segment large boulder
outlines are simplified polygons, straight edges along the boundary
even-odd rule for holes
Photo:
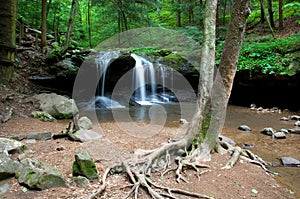
[[[67,58],[55,64],[52,68],[55,70],[58,77],[65,77],[76,76],[79,69],[79,67],[74,64],[70,58]]]
[[[98,172],[97,172],[95,164],[93,160],[87,152],[83,151],[80,151],[75,154],[75,161],[73,164],[73,175],[76,176],[83,176],[90,180],[97,179],[98,179]]]
[[[63,177],[60,172],[59,172],[52,166],[48,164],[39,161],[26,158],[21,161],[18,169],[16,172],[16,176],[20,184],[23,184],[28,187],[32,189],[35,189],[42,190],[54,187],[67,187],[67,185]]]
[[[69,99],[66,97],[52,93],[48,94],[44,93],[43,94],[35,95],[34,98],[38,100],[40,104],[40,109],[45,112],[48,113],[54,117],[58,119],[71,118],[77,113],[78,113],[78,109],[73,99]]]

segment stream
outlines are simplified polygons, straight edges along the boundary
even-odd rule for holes
[[[300,160],[300,134],[288,134],[286,139],[271,139],[273,137],[261,134],[261,130],[266,127],[271,127],[278,131],[283,128],[288,129],[294,128],[295,121],[280,121],[280,117],[287,117],[294,114],[284,110],[282,113],[258,113],[248,108],[235,106],[229,106],[227,112],[225,124],[222,134],[236,141],[239,145],[244,144],[251,144],[255,146],[250,150],[260,156],[265,161],[281,165],[280,157],[290,156],[294,158]],[[282,185],[290,190],[296,192],[295,197],[300,198],[300,167],[287,167],[279,166],[277,167],[269,167],[270,170],[279,174],[279,175],[274,178]],[[243,132],[237,129],[241,124],[245,124],[252,128],[252,132]]]
[[[261,130],[266,127],[271,127],[278,131],[283,128],[288,129],[294,128],[295,121],[281,121],[280,118],[289,116],[295,114],[285,110],[280,113],[271,113],[273,112],[259,113],[249,108],[231,105],[229,105],[227,111],[225,123],[222,134],[236,141],[238,145],[247,144],[253,145],[250,150],[267,162],[277,164],[280,166],[273,167],[269,167],[270,170],[279,174],[275,178],[279,184],[296,193],[295,195],[298,199],[300,196],[300,167],[283,167],[280,160],[281,157],[289,156],[294,158],[300,160],[300,134],[288,134],[286,139],[271,139],[273,137],[262,134]],[[178,104],[166,104],[162,106],[165,108],[167,115],[167,119],[165,125],[167,127],[179,127],[179,122],[180,118],[184,118],[190,121],[194,110],[195,110],[194,106],[187,106],[186,110],[190,114],[186,114],[181,117],[181,110]],[[149,123],[149,118],[148,114],[150,106],[134,107],[131,108],[119,109],[120,113],[128,111],[133,121],[144,123]],[[104,122],[111,122],[115,120],[111,109],[101,109],[96,111],[99,123]],[[247,125],[253,130],[249,132],[239,131],[238,127],[243,124]]]

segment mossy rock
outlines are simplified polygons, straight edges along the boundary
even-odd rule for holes
[[[95,164],[92,158],[84,151],[80,151],[75,154],[75,160],[73,164],[73,176],[83,176],[89,179],[89,180],[98,179],[98,172],[97,172]]]

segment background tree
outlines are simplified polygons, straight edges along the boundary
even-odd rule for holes
[[[41,12],[42,17],[41,32],[41,44],[42,52],[47,43],[46,39],[47,25],[47,0],[42,0],[42,14]]]
[[[11,79],[12,78],[15,58],[16,44],[16,27],[17,5],[17,0],[1,0],[0,3],[1,4],[0,17],[1,18],[0,23],[1,28],[0,29],[0,79],[2,83],[8,83]]]
[[[77,4],[77,0],[72,0],[71,9],[70,13],[68,29],[67,29],[65,42],[62,49],[60,50],[63,52],[64,52],[68,49],[70,42],[71,35],[73,32],[75,20],[76,8]]]
[[[283,5],[283,0],[278,0],[278,5],[279,3],[278,8],[279,22],[279,28],[278,26],[279,30],[283,30],[283,7],[282,9]]]

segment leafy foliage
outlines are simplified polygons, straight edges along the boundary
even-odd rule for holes
[[[241,55],[239,59],[238,70],[249,70],[253,72],[257,72],[265,74],[289,74],[289,67],[292,62],[296,60],[300,61],[300,57],[299,54],[292,54],[293,50],[299,47],[300,39],[300,35],[295,35],[284,39],[268,38],[264,38],[260,41],[251,41],[245,42],[241,51]],[[268,39],[268,41],[264,40]]]
[[[77,41],[80,47],[90,48],[89,37],[91,37],[92,47],[96,47],[101,42],[111,37],[117,33],[131,29],[157,26],[176,30],[198,42],[201,43],[202,39],[202,27],[204,11],[202,1],[190,0],[182,0],[178,1],[170,0],[127,0],[77,0],[78,4],[75,21],[75,25],[72,39]],[[258,41],[254,40],[245,41],[241,53],[238,66],[238,70],[248,70],[254,72],[260,72],[266,74],[289,74],[289,66],[295,61],[299,61],[299,55],[290,52],[299,47],[300,40],[299,35],[283,39],[274,39],[267,36],[262,38]],[[48,0],[47,25],[48,32],[55,36],[55,40],[52,45],[54,51],[58,50],[63,45],[68,25],[71,6],[71,0]],[[29,2],[25,0],[18,0],[18,18],[22,20],[33,28],[40,29],[41,21],[41,2],[38,0],[33,0]],[[217,57],[221,56],[223,46],[224,34],[228,28],[226,24],[229,20],[233,0],[220,0],[218,9],[219,23],[217,30],[219,36],[216,41],[217,45]],[[300,3],[297,1],[285,1],[283,7],[283,18],[293,17],[300,17]],[[248,19],[248,23],[256,24],[260,19],[260,0],[254,0],[252,3],[252,12]],[[138,54],[159,54],[163,51],[156,46],[145,46],[145,49],[128,49]],[[274,19],[278,21],[278,2],[273,0],[272,4],[274,13]],[[173,38],[171,34],[169,39],[175,50],[181,43],[173,43],[179,39]],[[177,21],[180,12],[181,27],[177,27]],[[88,15],[90,15],[90,26],[88,22]],[[87,33],[90,28],[91,36]],[[164,49],[172,50],[165,46]],[[267,13],[267,5],[264,6]],[[219,60],[215,61],[218,65]],[[300,18],[298,22],[300,25]]]

